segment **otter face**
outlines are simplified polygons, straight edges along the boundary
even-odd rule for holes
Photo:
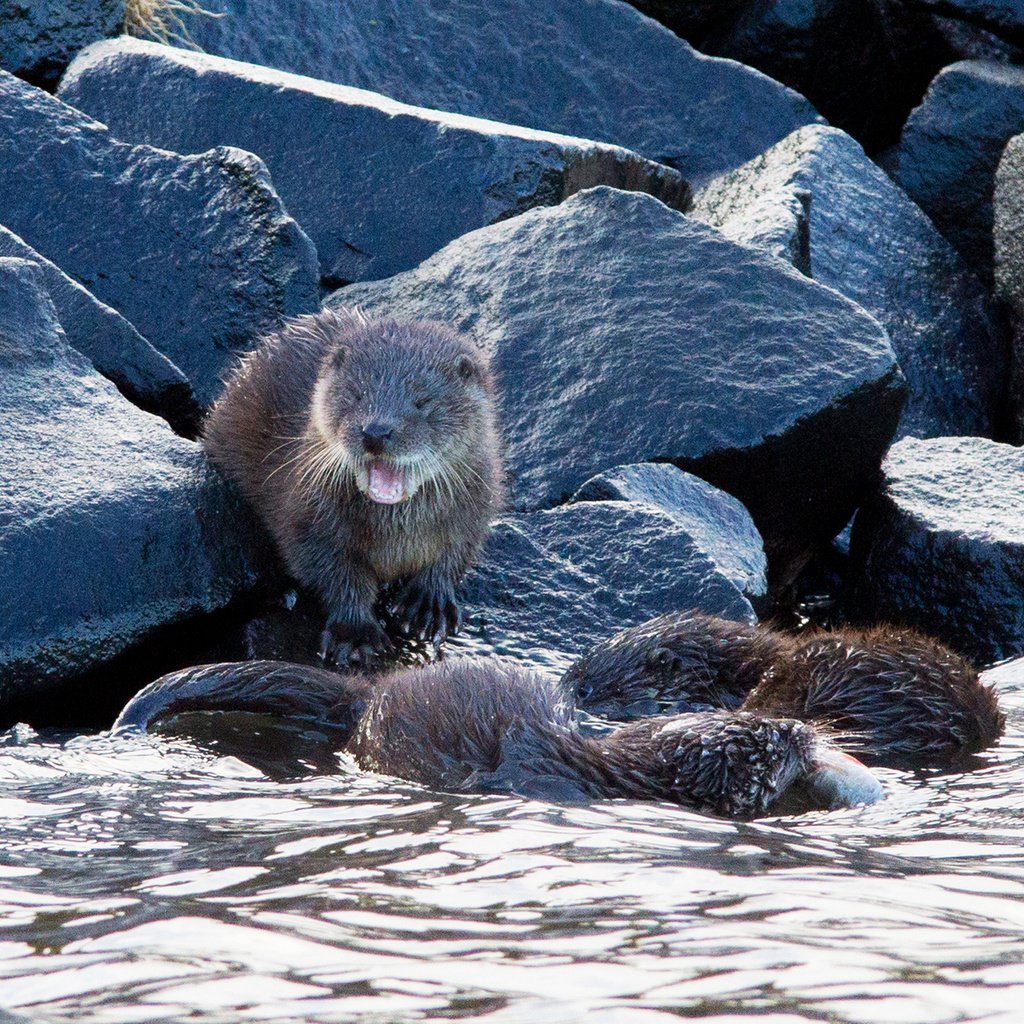
[[[430,480],[451,493],[465,487],[470,470],[467,457],[482,440],[490,404],[490,385],[485,356],[475,350],[470,342],[438,323],[374,321],[346,325],[324,359],[313,399],[312,425],[339,464],[350,474],[359,490],[375,503],[391,505],[410,499]]]

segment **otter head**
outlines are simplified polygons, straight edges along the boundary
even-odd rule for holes
[[[424,485],[432,481],[451,494],[464,487],[474,472],[473,447],[486,443],[492,415],[492,388],[487,358],[467,339],[440,323],[335,318],[337,328],[323,360],[312,403],[311,426],[361,492],[374,503],[390,505],[412,498]]]

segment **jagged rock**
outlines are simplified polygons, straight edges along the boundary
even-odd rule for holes
[[[851,557],[855,584],[854,607],[857,614],[875,621],[894,621],[912,625],[938,637],[980,663],[988,663],[1024,653],[1024,523],[1024,449],[977,438],[940,438],[925,440],[907,438],[894,446],[885,461],[880,489],[860,508],[852,530]]]
[[[19,0],[5,5],[0,13],[0,67],[36,85],[48,88],[54,87],[60,75],[77,51],[96,40],[115,35],[120,29],[125,17],[125,0]]]
[[[617,144],[680,170],[690,181],[707,178],[741,164],[818,115],[802,97],[750,68],[700,54],[665,28],[616,0],[504,0],[499,15],[474,0],[363,0],[353,5],[313,0],[206,0],[205,7],[228,17],[189,19],[192,37],[207,52],[379,92],[403,102]]]
[[[899,184],[928,215],[969,264],[986,282],[991,281],[993,261],[992,230],[993,225],[992,202],[995,173],[1008,139],[1024,130],[1024,69],[979,61],[963,61],[946,68],[933,80],[922,103],[910,114],[892,163]]]
[[[186,374],[200,402],[207,403],[219,389],[219,375],[228,362],[282,316],[312,311],[319,302],[316,254],[312,244],[282,207],[261,160],[230,147],[186,157],[145,146],[129,146],[113,138],[105,126],[31,85],[0,71],[0,222],[127,318],[158,349]]]
[[[697,199],[694,216],[721,229],[728,238],[763,247],[809,271],[814,279],[839,291],[874,315],[888,332],[910,389],[899,427],[900,436],[993,435],[1001,418],[1008,367],[1007,347],[984,287],[925,216],[849,136],[834,128],[813,126],[798,131],[760,157],[708,186]]]
[[[616,501],[651,506],[668,514],[702,554],[750,601],[755,603],[767,596],[767,564],[762,539],[748,511],[737,499],[697,477],[668,464],[642,463],[617,467],[591,478],[574,494],[574,501]]]
[[[104,123],[120,138],[191,154],[226,144],[253,151],[267,163],[282,201],[317,247],[324,276],[334,283],[378,279],[415,266],[456,237],[537,206],[555,204],[582,187],[605,184],[651,192],[670,205],[686,210],[692,196],[680,173],[616,147],[399,104],[383,96],[234,61],[126,38],[96,44],[79,55],[63,79],[59,96]]]
[[[754,612],[737,587],[676,517],[649,502],[619,501],[585,501],[553,509],[506,517],[496,523],[480,563],[470,573],[460,589],[466,615],[466,636],[449,645],[453,654],[467,647],[535,660],[561,671],[584,649],[624,628],[669,611],[695,607],[739,620],[754,621]]]
[[[626,0],[633,6],[649,17],[661,23],[681,37],[698,45],[697,40],[701,39],[711,30],[729,20],[747,4],[750,0],[686,0],[682,3],[677,0]]]
[[[65,274],[54,264],[36,252],[15,234],[0,225],[0,257],[15,257],[31,261],[41,268],[45,285],[69,342],[92,362],[95,369],[113,382],[124,395],[144,410],[162,416],[180,433],[192,437],[197,431],[201,412],[188,381],[177,367],[148,343],[123,317]]]
[[[1015,48],[1024,47],[1024,7],[1019,0],[907,0],[908,6],[914,10],[927,11],[953,23],[976,30],[975,35],[991,35]]]
[[[243,535],[235,507],[218,478],[210,475],[200,446],[176,436],[163,421],[132,406],[68,343],[44,286],[48,276],[34,262],[0,257],[0,413],[5,440],[0,450],[0,642],[0,701],[7,703],[60,686],[68,678],[107,661],[158,628],[221,607],[255,581],[237,535]]]
[[[650,196],[600,187],[577,194],[556,207],[535,210],[456,240],[417,269],[382,282],[352,285],[328,301],[401,316],[438,318],[467,330],[492,354],[502,396],[501,416],[515,504],[533,508],[564,501],[589,477],[611,467],[636,461],[672,461],[737,496],[749,508],[765,539],[830,537],[843,526],[887,447],[897,424],[905,387],[887,337],[878,323],[852,303],[766,254],[728,241],[718,232],[668,208]]]
[[[697,45],[705,52],[732,58],[754,67],[806,95],[831,123],[847,130],[871,150],[895,141],[907,114],[946,55],[941,37],[923,17],[880,0],[752,0],[732,19],[719,24],[702,37]]]
[[[1024,135],[1017,135],[1008,143],[997,170],[993,207],[993,228],[996,294],[1010,307],[1014,334],[1014,352],[1010,407],[1017,440],[1024,439]]]

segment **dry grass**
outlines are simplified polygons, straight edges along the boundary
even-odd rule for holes
[[[154,40],[166,44],[179,44],[195,49],[200,49],[189,32],[188,20],[194,17],[221,17],[225,15],[205,10],[198,0],[126,0],[124,30],[126,34],[136,37]]]

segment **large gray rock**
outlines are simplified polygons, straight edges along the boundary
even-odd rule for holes
[[[652,506],[668,514],[690,540],[747,599],[755,603],[767,597],[767,562],[761,537],[748,511],[737,499],[697,477],[668,464],[642,463],[616,467],[590,479],[574,494],[574,501],[620,501]]]
[[[130,146],[114,139],[106,127],[42,91],[0,71],[0,222],[127,318],[155,346],[187,375],[200,402],[207,403],[219,389],[219,375],[237,351],[247,348],[282,316],[312,311],[319,302],[316,254],[311,242],[284,211],[261,160],[229,147],[188,157],[145,146]]]
[[[1024,47],[1024,7],[1019,0],[909,0],[909,5],[914,9],[924,10],[991,33],[1015,47]]]
[[[898,182],[985,281],[991,280],[993,260],[992,229],[992,201],[995,173],[1008,139],[1024,130],[1024,68],[979,61],[962,61],[944,69],[933,81],[921,104],[911,114],[905,126],[892,168]]]
[[[556,207],[536,210],[458,239],[415,270],[381,282],[352,285],[329,300],[398,316],[439,318],[469,331],[492,355],[502,396],[501,415],[515,503],[522,508],[549,505],[563,501],[594,473],[629,462],[670,460],[737,496],[749,508],[763,535],[796,538],[831,536],[845,523],[893,436],[905,390],[888,338],[878,323],[851,302],[764,253],[736,244],[646,195],[600,187],[577,194]]]
[[[177,367],[155,349],[116,311],[103,303],[12,232],[0,225],[0,256],[29,260],[41,268],[45,285],[69,342],[92,362],[95,369],[113,382],[126,397],[145,410],[164,417],[180,433],[192,437],[197,431],[201,412],[188,381]]]
[[[983,286],[921,211],[865,154],[857,142],[836,128],[813,126],[799,130],[756,160],[714,182],[698,196],[693,214],[737,241],[761,246],[789,260],[801,252],[802,217],[806,207],[807,269],[814,279],[838,290],[876,317],[888,332],[910,390],[899,428],[900,436],[992,435],[1001,416],[1008,368],[1006,346]]]
[[[62,80],[59,96],[105,123],[120,139],[156,145],[182,153],[197,153],[222,144],[253,151],[266,162],[284,204],[318,248],[322,274],[334,284],[381,278],[413,267],[458,236],[540,205],[553,205],[583,187],[602,184],[648,191],[681,210],[690,206],[690,188],[678,172],[616,147],[400,104],[381,95],[152,43],[125,38],[96,44],[79,55]]]
[[[325,3],[321,0],[205,0],[204,6],[227,17],[190,19],[191,34],[204,51],[381,93],[407,103],[613,143],[679,169],[690,181],[709,177],[741,164],[800,126],[819,119],[805,99],[750,68],[699,54],[669,31],[617,0],[504,0],[499,10],[472,0],[362,0],[358,3]]]
[[[1024,449],[977,438],[941,438],[928,440],[905,439],[892,448],[884,464],[881,488],[862,506],[855,521],[851,543],[856,612],[873,621],[893,621],[913,625],[937,637],[982,664],[1024,654]]]
[[[451,644],[451,654],[467,647],[476,653],[481,649],[532,660],[562,672],[575,656],[624,627],[636,625],[653,616],[680,609],[697,608],[737,620],[754,621],[753,610],[736,585],[676,517],[651,502],[590,501],[504,518],[496,523],[480,563],[470,573],[460,589],[466,616],[466,635]]]
[[[106,662],[159,627],[220,608],[255,581],[237,541],[233,507],[220,483],[210,476],[200,447],[175,435],[163,421],[132,406],[68,343],[44,288],[47,274],[32,262],[0,257],[0,481],[0,702],[11,702],[55,688],[72,676]]]
[[[125,0],[16,0],[4,4],[0,12],[0,67],[40,86],[53,87],[64,69],[77,51],[95,40],[115,35],[120,29],[125,17]]]

